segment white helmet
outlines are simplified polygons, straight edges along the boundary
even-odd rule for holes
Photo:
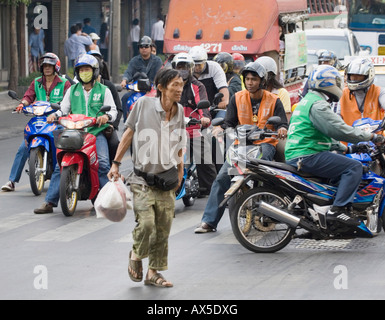
[[[365,58],[359,58],[350,62],[347,68],[347,85],[350,91],[365,89],[372,85],[374,81],[375,73],[375,69],[373,63],[369,59]],[[352,81],[350,75],[353,74],[364,75],[366,79],[360,82]]]
[[[257,61],[265,67],[266,71],[267,72],[271,72],[275,74],[273,75],[277,75],[278,71],[277,69],[277,65],[274,59],[268,56],[262,56],[256,59],[256,61]]]
[[[207,61],[208,57],[207,52],[203,47],[199,46],[195,46],[191,48],[188,53],[192,58],[196,64],[203,63]]]
[[[325,93],[326,95],[334,101],[338,101],[342,95],[344,82],[343,78],[336,68],[332,66],[328,65],[317,65],[309,75],[309,89]]]
[[[186,70],[181,70],[179,71],[181,75],[184,80],[187,80],[188,77],[193,74],[193,69],[195,65],[194,61],[191,56],[188,53],[182,52],[175,55],[171,63],[173,69],[177,69],[178,65],[182,64],[186,66]]]

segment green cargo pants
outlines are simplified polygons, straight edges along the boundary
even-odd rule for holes
[[[149,268],[161,271],[168,269],[168,240],[174,214],[175,204],[175,190],[163,191],[157,188],[138,184],[131,184],[131,190],[133,194],[134,213],[137,224],[133,231],[133,249],[136,256],[141,259],[149,257]]]

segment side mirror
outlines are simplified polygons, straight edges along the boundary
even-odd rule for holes
[[[137,86],[138,90],[143,92],[147,92],[151,90],[151,84],[149,80],[150,79],[139,79],[137,82]]]
[[[8,90],[8,96],[9,96],[13,99],[18,100],[18,99],[17,95],[15,91],[10,90],[9,92]]]
[[[100,112],[106,112],[111,110],[111,106],[110,106],[104,105],[106,106],[102,106],[99,111]]]
[[[213,102],[216,106],[219,102],[221,102],[224,95],[222,94],[224,93],[218,92],[214,97]]]
[[[206,109],[210,107],[210,102],[207,100],[203,100],[199,101],[197,105],[197,109]]]
[[[61,108],[59,104],[56,103],[52,103],[50,104],[52,109],[56,110],[60,110],[60,108]]]

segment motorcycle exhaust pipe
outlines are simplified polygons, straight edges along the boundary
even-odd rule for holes
[[[301,219],[284,211],[269,204],[263,201],[261,201],[255,206],[257,206],[259,211],[263,214],[269,217],[279,221],[287,224],[292,227],[297,227],[300,223]]]

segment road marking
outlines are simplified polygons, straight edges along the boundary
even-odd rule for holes
[[[69,242],[97,231],[113,224],[114,223],[106,219],[98,219],[94,216],[90,217],[84,218],[75,222],[72,222],[65,225],[43,233],[28,239],[25,241],[41,241],[46,242],[50,241],[57,242]]]
[[[13,214],[10,216],[5,218],[1,218],[0,221],[0,234],[9,231],[26,225],[31,223],[51,217],[53,216],[51,215],[37,215],[30,211],[28,212],[24,212],[17,214]]]

